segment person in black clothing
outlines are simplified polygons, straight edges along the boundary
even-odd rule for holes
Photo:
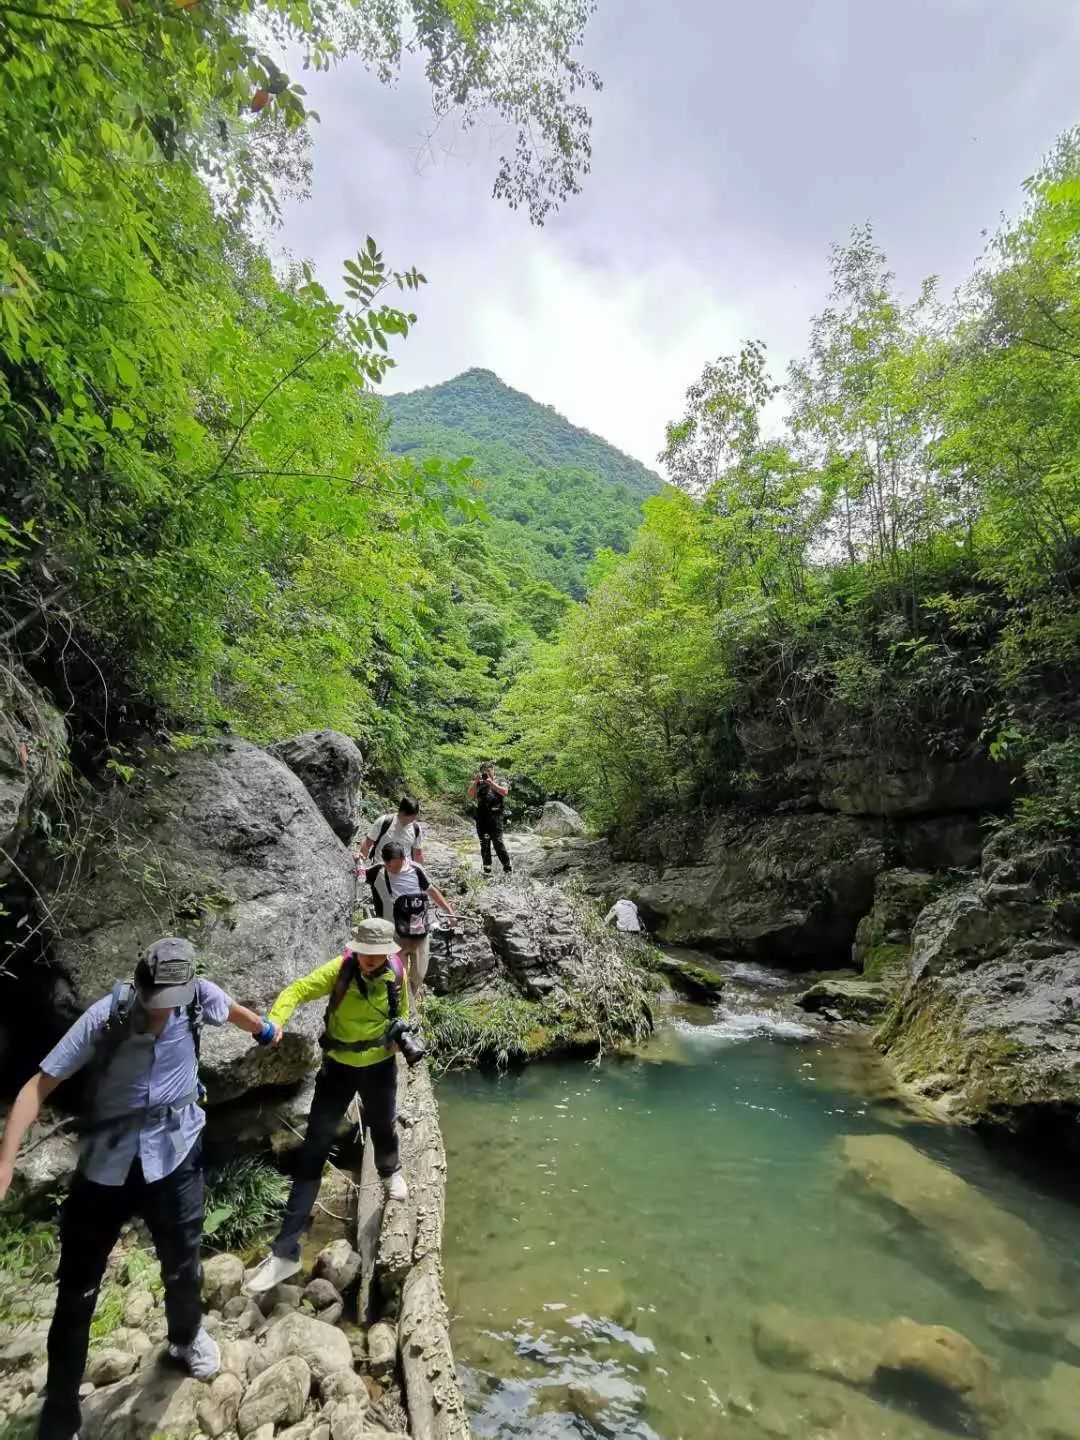
[[[482,867],[485,875],[492,874],[492,847],[496,852],[506,874],[513,873],[512,863],[503,838],[503,816],[505,801],[509,786],[496,777],[493,764],[485,764],[473,778],[468,789],[468,798],[476,803],[476,826],[481,848]]]

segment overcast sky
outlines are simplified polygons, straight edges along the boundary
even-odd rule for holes
[[[902,284],[911,292],[923,276],[937,273],[949,289],[964,278],[1001,212],[1018,208],[1021,183],[1061,131],[1080,120],[1080,3],[1068,0],[601,0],[583,51],[605,86],[592,100],[594,153],[584,190],[540,230],[490,197],[501,136],[478,132],[463,137],[444,127],[432,152],[422,153],[432,111],[422,78],[410,73],[390,92],[354,63],[307,81],[311,102],[323,118],[315,133],[313,197],[288,211],[281,241],[295,255],[314,259],[324,281],[335,288],[344,262],[372,232],[395,267],[417,264],[430,282],[414,305],[421,317],[386,388],[413,389],[481,365],[651,465],[702,363],[752,337],[767,342],[778,370],[802,348],[809,318],[824,302],[828,247],[858,222],[871,219]]]

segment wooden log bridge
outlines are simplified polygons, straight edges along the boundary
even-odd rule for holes
[[[361,1316],[369,1321],[369,1337],[385,1326],[397,1334],[397,1356],[412,1435],[417,1440],[469,1440],[470,1432],[450,1343],[448,1315],[443,1286],[442,1243],[445,1201],[446,1161],[434,1091],[426,1063],[409,1068],[399,1056],[398,1094],[402,1168],[409,1190],[408,1202],[385,1204],[382,1184],[374,1168],[373,1146],[365,1145],[358,1197],[356,1247],[362,1258]]]

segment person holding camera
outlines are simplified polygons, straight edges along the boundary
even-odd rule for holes
[[[475,775],[468,788],[468,798],[476,804],[476,828],[480,842],[483,873],[490,876],[492,872],[492,847],[497,854],[505,874],[513,874],[513,867],[503,836],[504,807],[509,785],[497,778],[493,764],[487,763]]]
[[[413,1066],[425,1055],[409,1018],[409,993],[394,926],[385,918],[361,921],[344,953],[286,987],[270,1009],[269,1018],[278,1038],[297,1006],[324,998],[328,1000],[321,1043],[324,1055],[284,1217],[270,1253],[258,1266],[243,1289],[250,1295],[264,1294],[301,1270],[300,1242],[319,1194],[322,1172],[344,1116],[355,1095],[359,1096],[374,1148],[376,1168],[391,1200],[405,1201],[409,1194],[400,1166],[396,1122],[396,1050]]]
[[[429,964],[430,946],[429,921],[429,902],[433,901],[449,918],[452,926],[457,925],[454,909],[439,889],[432,885],[424,868],[410,859],[400,844],[391,841],[382,848],[382,863],[368,871],[377,916],[392,921],[400,951],[406,962],[410,989],[414,998],[422,988]]]
[[[9,1191],[19,1146],[57,1085],[80,1071],[88,1081],[88,1096],[75,1127],[81,1138],[78,1167],[61,1212],[56,1305],[47,1341],[48,1367],[38,1440],[74,1440],[81,1424],[80,1390],[96,1301],[109,1256],[125,1224],[137,1215],[146,1222],[162,1269],[169,1354],[199,1380],[210,1380],[220,1369],[219,1346],[202,1324],[200,1247],[203,1233],[205,1194],[201,1134],[205,1122],[198,1072],[202,1026],[232,1024],[263,1045],[277,1042],[275,1027],[196,973],[196,951],[188,940],[173,936],[157,940],[140,954],[132,981],[115,984],[112,993],[94,1002],[60,1039],[19,1092],[0,1140],[0,1202]]]

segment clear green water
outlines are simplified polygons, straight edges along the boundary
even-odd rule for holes
[[[887,1408],[834,1383],[766,1369],[751,1347],[751,1315],[762,1304],[778,1301],[807,1316],[842,1316],[880,1324],[901,1315],[956,1328],[989,1354],[1003,1377],[1039,1378],[1050,1366],[1049,1355],[1018,1343],[1017,1318],[950,1267],[938,1243],[846,1183],[837,1145],[843,1135],[889,1130],[951,1166],[1003,1207],[1025,1217],[1040,1233],[1079,1308],[1080,1209],[1003,1164],[970,1135],[917,1123],[889,1098],[883,1072],[866,1051],[837,1045],[771,1007],[774,990],[754,984],[718,1014],[680,1006],[641,1054],[601,1064],[549,1063],[501,1076],[462,1074],[444,1077],[438,1088],[450,1168],[445,1256],[454,1345],[477,1436],[689,1440],[715,1436],[920,1437],[942,1434],[909,1399]],[[1029,1433],[1019,1421],[1006,1431],[1021,1440]]]

